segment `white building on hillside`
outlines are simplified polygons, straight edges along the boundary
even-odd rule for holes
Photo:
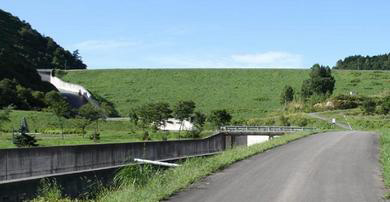
[[[162,130],[175,131],[179,131],[181,126],[181,130],[192,130],[193,126],[194,125],[190,122],[186,120],[183,121],[183,124],[181,124],[181,121],[176,119],[170,118],[169,120],[168,118],[167,124],[164,126],[160,126],[159,129]]]

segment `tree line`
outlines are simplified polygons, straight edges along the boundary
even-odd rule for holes
[[[17,56],[19,60],[25,60],[32,68],[67,69],[85,69],[86,65],[82,61],[78,51],[70,52],[66,50],[59,45],[50,37],[41,35],[39,32],[32,28],[30,24],[24,21],[22,21],[17,17],[0,9],[0,50]]]
[[[310,78],[303,81],[299,94],[300,94],[300,99],[305,102],[306,101],[317,97],[324,98],[331,96],[334,90],[335,84],[336,81],[332,75],[330,66],[324,66],[316,64],[311,67],[310,75],[309,73]],[[286,85],[283,90],[280,96],[280,103],[285,106],[296,98],[298,93],[290,86]]]
[[[63,48],[55,42],[52,38],[42,35],[31,27],[27,22],[23,21],[9,13],[0,9],[0,81],[6,79],[14,80],[24,88],[45,93],[55,89],[52,85],[46,82],[42,82],[40,77],[36,70],[37,68],[46,69],[85,69],[86,66],[83,62],[78,50],[71,52]],[[34,107],[41,107],[39,106],[31,106]]]
[[[148,129],[159,130],[162,126],[166,126],[170,117],[179,120],[180,124],[179,134],[182,129],[183,121],[190,121],[193,125],[191,132],[193,137],[198,137],[203,130],[207,121],[213,127],[218,128],[223,125],[229,124],[232,119],[231,115],[228,111],[224,109],[216,110],[211,111],[209,115],[207,115],[200,111],[196,111],[196,104],[191,100],[186,101],[179,101],[171,107],[168,103],[164,102],[160,102],[148,103],[130,110],[129,115],[130,121],[136,126],[140,128],[144,131],[144,139],[147,140],[148,138]]]
[[[373,56],[364,56],[358,55],[346,57],[345,59],[339,60],[334,68],[335,69],[341,69],[356,70],[390,70],[390,53],[386,54],[385,54]]]

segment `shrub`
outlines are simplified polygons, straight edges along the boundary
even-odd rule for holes
[[[383,115],[384,114],[389,114],[390,110],[390,96],[386,96],[383,100],[381,106]]]
[[[294,89],[290,86],[286,85],[283,90],[280,97],[280,102],[282,105],[286,105],[292,101],[293,101],[294,97]]]
[[[67,198],[63,198],[62,195],[61,186],[57,184],[57,183],[53,178],[52,180],[45,178],[43,178],[40,182],[38,190],[38,197],[32,201],[35,202],[42,202],[46,201],[57,202],[62,201],[64,202],[71,201],[71,200]]]
[[[31,136],[27,134],[23,133],[19,135],[17,135],[15,136],[13,142],[17,147],[33,147],[38,146],[37,141],[34,136]]]
[[[13,143],[18,147],[31,147],[38,146],[37,141],[34,136],[31,136],[27,134],[29,131],[27,122],[25,118],[23,118],[19,130],[20,134],[16,135],[13,139]]]
[[[356,96],[344,95],[343,94],[331,98],[331,100],[333,104],[333,109],[350,109],[358,107],[361,102],[361,97]]]
[[[361,106],[364,113],[365,114],[371,114],[375,112],[376,108],[376,102],[371,99],[367,99],[363,101],[362,106]]]
[[[355,84],[362,82],[361,81],[360,79],[359,79],[354,79],[349,82]]]
[[[114,178],[114,182],[117,186],[121,186],[132,185],[140,187],[145,185],[152,177],[153,176],[160,172],[159,170],[154,168],[150,165],[132,165],[123,168],[118,171]]]
[[[143,136],[143,138],[142,139],[146,141],[147,140],[151,140],[150,136],[148,131],[144,131]]]
[[[216,110],[212,111],[208,118],[208,121],[214,125],[214,126],[219,127],[223,125],[229,124],[232,118],[232,116],[227,112],[228,111],[224,109],[222,110]]]
[[[289,117],[289,120],[292,125],[297,126],[303,127],[308,125],[310,121],[308,120],[310,119],[308,119],[302,115],[294,115]]]
[[[94,132],[91,134],[90,134],[89,138],[90,140],[99,141],[100,139],[100,133]]]
[[[290,126],[290,124],[289,120],[286,116],[282,115],[280,115],[279,118],[280,124],[283,126]]]

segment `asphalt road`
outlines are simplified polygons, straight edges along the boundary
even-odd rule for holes
[[[199,202],[228,202],[232,201],[239,202],[262,201],[266,202],[281,201],[285,202],[326,201],[355,202],[366,201],[370,202],[383,201],[384,187],[380,174],[380,167],[378,161],[378,135],[366,132],[347,131],[343,132],[333,132],[319,134],[307,137],[239,162],[220,172],[216,173],[193,185],[187,189],[172,196],[168,201]]]

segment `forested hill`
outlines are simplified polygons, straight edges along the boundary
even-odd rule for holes
[[[41,68],[49,68],[64,69],[66,64],[67,69],[85,69],[86,65],[81,61],[81,57],[78,55],[78,51],[71,53],[60,46],[50,37],[43,36],[31,27],[28,23],[23,21],[9,13],[0,9],[0,81],[6,78],[12,80],[16,80],[16,82],[27,88],[30,88],[34,90],[47,91],[54,88],[49,84],[41,81],[36,69]]]
[[[52,38],[42,35],[31,27],[27,22],[23,21],[9,13],[0,9],[0,49],[6,52],[9,52],[19,59],[23,59],[35,68],[52,68],[65,69],[65,65],[67,69],[85,69],[86,65],[82,62],[77,50],[72,53],[59,46]]]
[[[390,53],[386,54],[374,56],[363,56],[359,55],[346,57],[345,59],[341,60],[339,60],[334,68],[337,69],[361,70],[390,70]]]

